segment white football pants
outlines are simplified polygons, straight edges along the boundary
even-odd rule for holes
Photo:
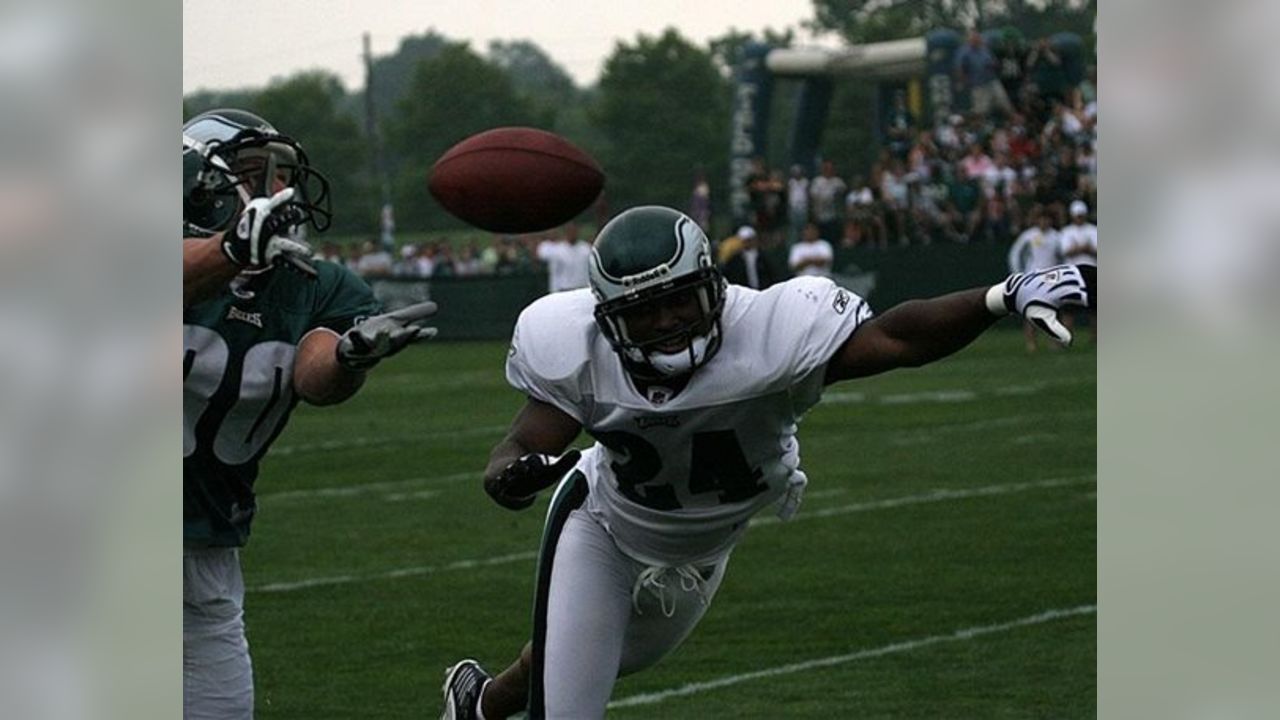
[[[722,580],[729,554],[704,567],[651,568],[623,554],[600,523],[582,507],[587,495],[587,479],[575,471],[559,485],[549,510],[540,553],[535,610],[529,720],[585,720],[603,718],[616,678],[650,666],[681,644],[703,616]]]
[[[244,586],[237,548],[209,548],[205,549],[184,549],[183,610],[183,720],[251,720],[253,716],[254,693],[251,663],[243,623]]]

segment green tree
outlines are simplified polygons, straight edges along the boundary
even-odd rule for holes
[[[973,26],[988,30],[1010,24],[1032,39],[1063,31],[1074,32],[1086,39],[1093,35],[1093,19],[1096,15],[1096,0],[915,0],[813,0],[814,17],[804,25],[816,33],[835,32],[852,44],[859,44],[921,36],[933,29],[946,28],[961,30]]]
[[[619,43],[605,64],[591,118],[609,142],[602,159],[609,179],[606,189],[613,210],[637,204],[658,203],[683,208],[687,203],[695,167],[704,166],[711,181],[727,176],[728,133],[730,86],[709,52],[695,46],[669,28],[659,37],[639,35],[633,44]]]
[[[762,35],[758,36],[752,32],[744,32],[731,27],[725,34],[708,40],[708,48],[717,66],[725,77],[730,77],[738,62],[741,49],[749,43],[755,42],[779,48],[791,47],[795,40],[795,31],[791,27],[780,31],[765,27]]]
[[[336,75],[313,70],[274,82],[256,96],[248,109],[269,120],[283,133],[297,139],[307,153],[312,164],[330,180],[334,213],[334,230],[345,233],[367,231],[376,227],[376,209],[370,189],[367,144],[354,118],[339,109],[348,95]]]
[[[341,233],[364,232],[376,227],[376,208],[370,186],[366,143],[356,119],[342,108],[349,105],[349,96],[338,77],[324,71],[311,71],[274,81],[266,89],[245,89],[226,91],[202,91],[183,97],[183,122],[205,111],[220,108],[239,108],[258,114],[269,121],[281,132],[298,140],[308,155],[311,164],[330,180],[333,214],[333,229]]]
[[[418,64],[423,61],[435,58],[450,44],[451,40],[429,28],[425,33],[403,37],[396,52],[390,55],[375,58],[372,63],[373,83],[373,100],[376,115],[382,120],[395,114],[398,103],[402,100],[411,83]],[[358,117],[363,122],[363,98],[361,98]]]
[[[556,63],[536,44],[527,40],[491,41],[488,47],[488,59],[509,74],[515,90],[533,99],[550,103],[566,103],[576,101],[579,92],[572,79],[562,67]]]
[[[393,164],[394,191],[398,225],[405,229],[424,229],[454,225],[428,197],[427,180],[431,166],[448,148],[472,134],[495,127],[511,125],[542,125],[532,104],[516,92],[509,76],[502,69],[478,55],[464,43],[452,43],[433,58],[419,63],[404,97],[385,124],[390,159]]]
[[[183,97],[183,122],[209,110],[223,108],[247,108],[253,101],[261,89],[254,88],[248,89],[217,91],[200,90]]]

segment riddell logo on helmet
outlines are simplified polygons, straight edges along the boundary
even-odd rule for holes
[[[650,281],[664,277],[670,274],[670,269],[668,265],[664,263],[650,270],[634,275],[624,277],[622,280],[623,285],[629,287],[646,283]]]

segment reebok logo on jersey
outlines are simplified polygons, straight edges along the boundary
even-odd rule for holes
[[[837,314],[844,314],[848,307],[850,300],[849,294],[843,290],[838,290],[838,291],[833,301],[833,308]]]
[[[232,305],[229,309],[226,319],[242,321],[255,326],[261,329],[263,325],[262,317],[260,312],[253,312],[253,313],[242,311]]]

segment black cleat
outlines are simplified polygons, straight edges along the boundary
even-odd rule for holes
[[[444,707],[440,720],[475,720],[479,717],[478,706],[484,686],[492,678],[474,659],[465,659],[446,669],[446,678],[442,689],[444,694]]]

